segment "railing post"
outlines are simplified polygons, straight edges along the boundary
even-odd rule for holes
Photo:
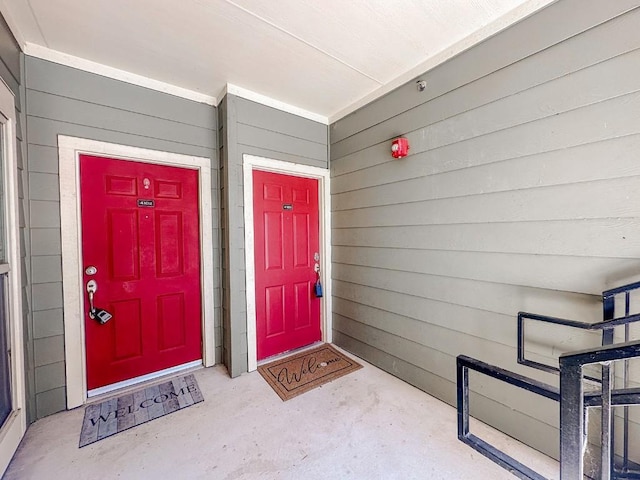
[[[469,371],[458,359],[457,364],[457,387],[458,437],[460,439],[467,437],[469,433]]]
[[[574,359],[560,357],[560,364],[560,480],[583,480],[583,448],[584,406],[582,378],[582,365]]]
[[[612,413],[611,392],[614,379],[613,373],[614,371],[613,364],[609,363],[602,364],[602,385],[601,408],[601,480],[610,480],[613,466],[612,459],[613,461],[613,441],[612,436],[613,432],[612,417]]]

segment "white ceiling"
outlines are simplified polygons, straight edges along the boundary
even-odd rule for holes
[[[193,92],[214,103],[228,83],[312,113],[319,119],[334,120],[535,11],[554,0],[195,0],[0,0],[0,9],[26,53],[67,63],[82,67],[82,59],[150,79]]]

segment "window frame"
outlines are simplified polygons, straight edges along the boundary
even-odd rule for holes
[[[7,273],[6,296],[7,300],[6,307],[10,356],[10,369],[12,392],[12,410],[7,419],[0,428],[0,477],[4,472],[27,429],[26,407],[22,295],[19,218],[18,177],[15,98],[13,93],[4,81],[0,81],[0,112],[5,119],[2,133],[6,141],[2,142],[4,167],[1,181],[4,181],[4,217],[5,263],[0,264],[0,274]]]

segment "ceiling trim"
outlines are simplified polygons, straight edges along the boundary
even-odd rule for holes
[[[459,41],[455,43],[382,86],[374,90],[353,103],[329,116],[329,123],[333,123],[339,120],[397,88],[413,80],[439,65],[479,43],[531,15],[541,9],[559,0],[529,0]]]
[[[216,97],[211,96],[143,76],[71,55],[39,45],[28,42],[24,44],[24,54],[31,56],[99,75],[172,95],[194,101],[214,106],[218,104]]]
[[[329,121],[328,117],[298,107],[249,90],[229,83],[228,83],[219,96],[220,101],[225,94],[231,94],[240,97],[289,113],[311,120],[328,125]]]

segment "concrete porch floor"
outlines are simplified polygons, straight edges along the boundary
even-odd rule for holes
[[[5,475],[4,480],[31,479],[218,479],[222,480],[253,479],[368,479],[492,480],[516,478],[456,439],[456,410],[400,380],[359,359],[364,368],[284,403],[256,371],[231,380],[223,367],[197,370],[195,374],[204,396],[204,402],[152,421],[80,449],[78,443],[84,410],[80,408],[44,418],[31,426]],[[557,478],[557,462],[489,428],[473,425],[474,432],[549,478]]]

